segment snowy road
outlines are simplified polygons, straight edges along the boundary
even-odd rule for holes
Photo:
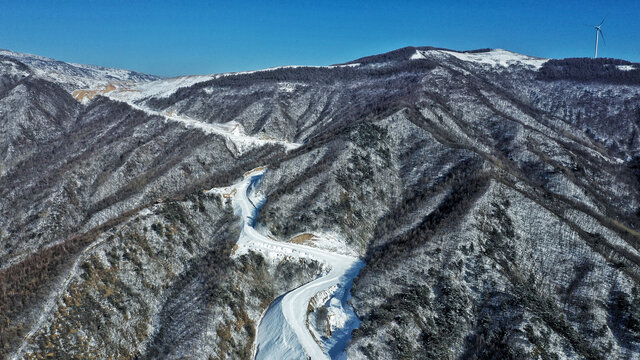
[[[234,205],[243,218],[243,227],[236,254],[242,254],[250,250],[266,253],[277,254],[297,258],[309,258],[323,263],[330,269],[328,273],[276,299],[270,306],[259,325],[256,342],[256,359],[303,359],[309,357],[313,359],[329,359],[328,350],[321,347],[321,342],[316,340],[307,326],[307,320],[309,303],[314,296],[320,292],[330,290],[333,294],[331,302],[334,311],[341,311],[343,316],[350,320],[345,322],[345,331],[336,331],[342,337],[331,342],[331,353],[342,352],[349,338],[351,330],[357,325],[357,319],[352,311],[346,309],[346,299],[349,293],[348,289],[352,280],[364,264],[354,257],[334,253],[314,247],[271,240],[254,229],[256,215],[264,200],[258,196],[255,190],[264,173],[264,169],[259,168],[245,174],[243,181],[238,184],[225,188],[218,188],[210,190],[233,200]]]
[[[125,102],[133,108],[154,116],[159,116],[168,121],[179,123],[188,128],[193,128],[198,129],[208,134],[214,134],[222,136],[233,143],[239,155],[257,146],[263,146],[269,144],[274,144],[284,146],[287,150],[291,150],[301,146],[301,144],[280,140],[246,134],[242,125],[235,121],[230,121],[226,123],[211,123],[191,118],[185,115],[175,113],[174,111],[158,111],[151,109],[139,102],[135,102],[150,96],[157,96],[161,94],[168,95],[174,92],[182,85],[189,85],[189,79],[182,81],[178,81],[181,79],[169,79],[148,83],[144,83],[128,88],[123,89],[118,85],[111,84],[109,90],[77,90],[80,91],[90,91],[105,96],[114,100]]]
[[[175,114],[172,112],[164,112],[156,111],[132,102],[128,102],[126,98],[119,98],[117,91],[104,95],[115,100],[124,101],[133,108],[144,112],[150,115],[162,117],[167,121],[182,123],[185,127],[198,129],[208,134],[216,134],[224,137],[233,143],[238,153],[241,154],[251,149],[256,146],[263,146],[269,144],[275,144],[283,146],[288,150],[297,149],[301,144],[278,140],[268,139],[247,135],[240,123],[233,121],[226,123],[209,123],[202,121],[192,119],[186,116]]]

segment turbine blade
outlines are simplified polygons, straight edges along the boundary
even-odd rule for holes
[[[604,22],[606,18],[607,17],[605,17],[598,26],[601,26]]]
[[[606,43],[602,30],[598,29],[599,32],[602,39],[604,45],[606,46]]]

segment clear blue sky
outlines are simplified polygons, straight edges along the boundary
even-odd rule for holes
[[[124,68],[160,75],[202,74],[256,69],[288,64],[319,65],[338,63],[410,45],[417,46],[431,45],[461,50],[490,47],[501,48],[536,56],[557,58],[591,56],[593,52],[594,30],[586,24],[597,24],[605,15],[607,19],[603,28],[607,43],[599,51],[599,56],[620,58],[640,62],[640,0],[610,1],[517,0],[505,1],[316,1],[142,1],[134,0],[78,1],[0,0],[0,48],[33,53],[66,61]]]

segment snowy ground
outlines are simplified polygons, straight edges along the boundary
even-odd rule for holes
[[[428,50],[424,51],[418,50],[409,58],[413,60],[425,59],[431,56],[436,56],[445,55],[452,56],[466,62],[493,67],[508,67],[511,65],[523,65],[535,70],[539,70],[548,59],[538,58],[520,54],[501,49],[492,49],[491,51],[475,53],[466,53],[442,50]]]
[[[255,230],[255,220],[259,209],[266,200],[255,189],[264,175],[265,169],[259,168],[246,173],[243,180],[239,183],[225,188],[215,188],[209,191],[231,200],[236,210],[243,217],[243,229],[237,244],[236,256],[251,251],[263,253],[269,259],[286,257],[299,258],[310,258],[324,263],[330,271],[315,280],[285,294],[276,299],[269,307],[259,325],[256,341],[256,359],[303,359],[308,357],[315,359],[341,358],[345,356],[344,351],[352,330],[359,325],[358,319],[346,304],[352,280],[365,264],[356,258],[309,246],[272,240]],[[315,297],[316,302],[328,305],[330,322],[335,329],[329,339],[323,341],[314,336],[307,325],[309,302]]]

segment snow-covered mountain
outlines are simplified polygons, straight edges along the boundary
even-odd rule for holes
[[[332,66],[288,66],[249,72],[163,78],[128,71],[65,63],[39,56],[0,51],[0,352],[2,358],[285,358],[416,359],[469,358],[640,358],[640,65],[613,59],[542,59],[498,49],[462,52],[430,47],[409,47]]]
[[[67,89],[96,88],[94,87],[105,86],[111,83],[131,83],[146,82],[159,79],[160,77],[127,70],[80,64],[68,63],[45,57],[25,53],[21,53],[0,49],[0,58],[5,57],[11,58],[17,60],[28,67],[35,75],[42,78],[55,83]]]

